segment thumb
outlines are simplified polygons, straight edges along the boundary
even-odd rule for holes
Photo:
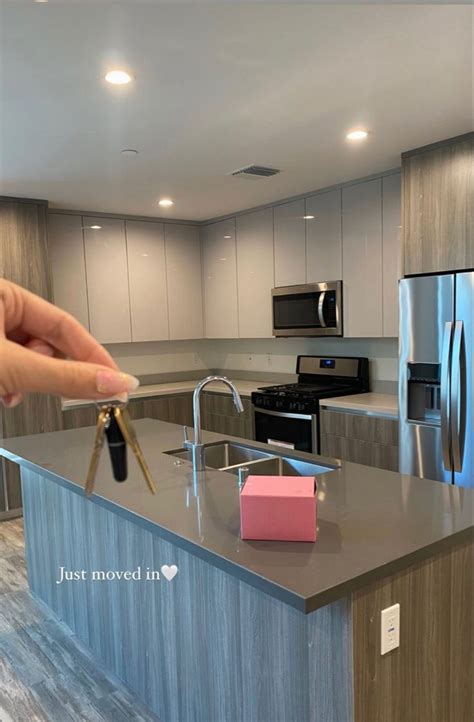
[[[72,398],[105,399],[120,393],[128,393],[139,386],[139,379],[114,369],[96,364],[52,358],[35,352],[3,338],[0,342],[0,396],[12,393],[40,392],[64,396]]]

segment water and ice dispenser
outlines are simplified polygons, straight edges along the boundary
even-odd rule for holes
[[[408,420],[418,422],[424,422],[428,424],[440,425],[441,391],[440,379],[441,377],[441,364],[429,363],[407,363],[408,411]]]

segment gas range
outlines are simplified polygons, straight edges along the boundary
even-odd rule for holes
[[[296,371],[298,375],[298,383],[262,387],[252,394],[252,401],[255,413],[255,435],[257,440],[272,443],[279,443],[294,448],[317,453],[319,449],[319,401],[324,398],[369,392],[368,359],[359,357],[336,357],[298,356]]]

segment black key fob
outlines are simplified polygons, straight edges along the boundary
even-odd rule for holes
[[[108,444],[114,479],[118,482],[126,481],[128,472],[127,463],[127,452],[126,443],[113,412],[110,414],[110,420],[105,431]]]

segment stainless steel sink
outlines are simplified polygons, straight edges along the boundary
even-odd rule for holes
[[[237,474],[242,467],[248,468],[249,474],[287,476],[312,476],[332,471],[336,466],[327,466],[288,456],[279,455],[273,451],[269,452],[233,442],[217,442],[217,443],[205,445],[204,452],[205,467]],[[165,452],[165,453],[192,464],[191,452],[186,449],[177,449]]]
[[[215,444],[206,445],[204,449],[204,456],[205,466],[214,469],[226,469],[238,465],[248,464],[257,460],[266,459],[271,459],[274,455],[266,452],[230,442],[219,442]],[[178,449],[180,450],[169,451],[165,453],[190,462],[192,461],[191,452],[185,449]]]
[[[263,460],[249,467],[249,473],[256,475],[283,476],[312,476],[332,471],[336,467],[331,467],[313,463],[288,457],[276,457],[276,456],[267,460]]]

